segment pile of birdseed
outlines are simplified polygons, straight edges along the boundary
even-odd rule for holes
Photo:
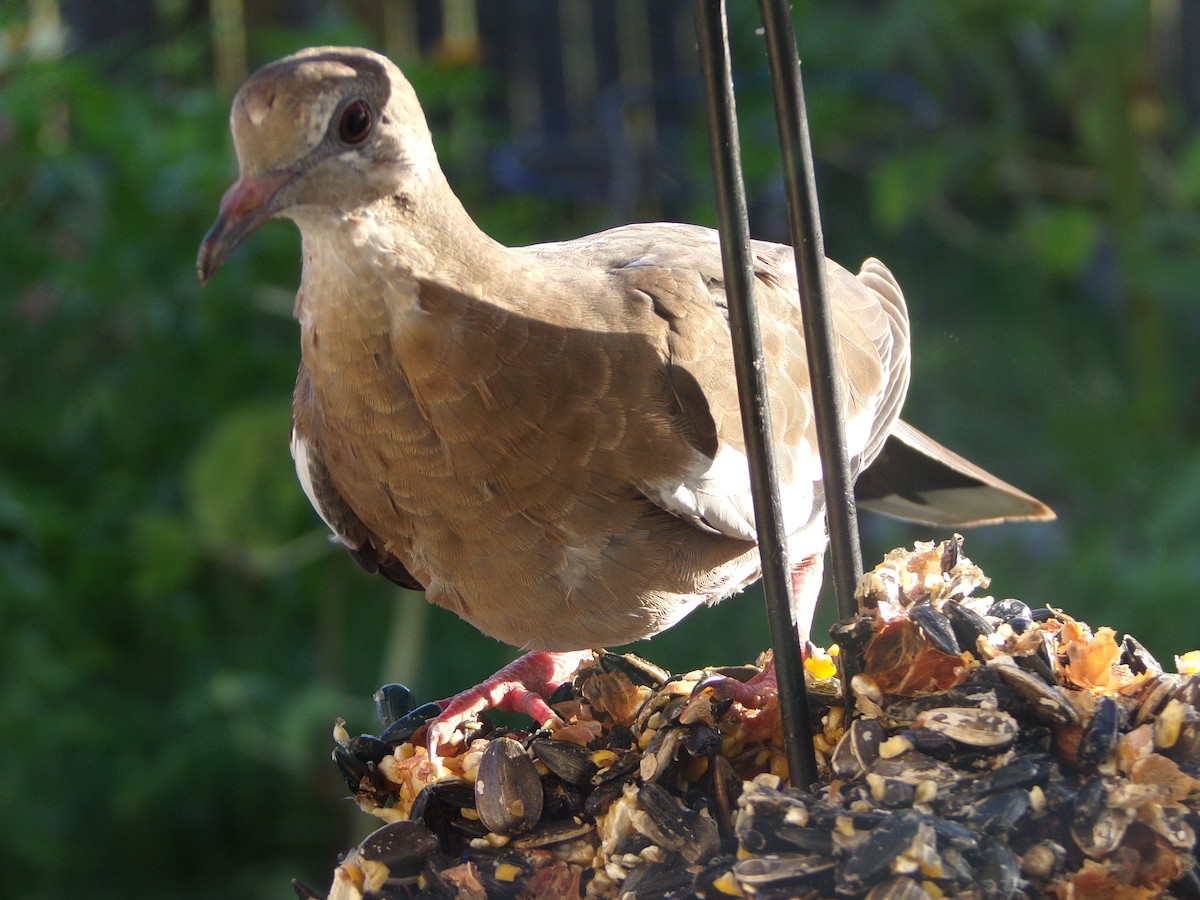
[[[1059,610],[981,595],[989,580],[963,553],[957,537],[893,552],[859,584],[860,620],[842,627],[843,647],[812,653],[805,664],[820,779],[809,791],[788,787],[777,700],[751,710],[722,697],[723,678],[751,679],[758,667],[699,670],[675,677],[634,656],[598,653],[551,700],[566,725],[552,734],[493,728],[484,721],[465,724],[448,756],[431,760],[423,744],[423,723],[437,707],[413,708],[410,694],[397,685],[376,694],[383,732],[351,738],[339,721],[334,756],[360,807],[385,823],[342,858],[328,893],[295,884],[304,898],[671,898],[675,897],[1062,898],[1200,897],[1195,847],[1200,815],[1200,682],[1195,652],[1176,659],[1178,673],[1167,673],[1134,638],[1084,624]],[[835,660],[839,652],[859,655],[863,667],[844,703]]]

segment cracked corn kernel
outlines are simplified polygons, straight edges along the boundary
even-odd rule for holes
[[[925,779],[918,783],[915,789],[914,798],[914,803],[929,803],[936,799],[938,792],[938,782],[929,779]]]
[[[344,746],[349,742],[350,738],[349,733],[345,727],[345,720],[340,718],[336,718],[333,732],[333,738],[339,745]]]
[[[390,871],[387,865],[377,860],[366,859],[359,857],[357,861],[363,873],[363,891],[373,893],[379,891],[390,876]]]
[[[591,761],[600,769],[609,767],[617,760],[617,754],[611,750],[604,749],[599,750],[592,754]]]
[[[1044,792],[1041,787],[1036,784],[1028,790],[1031,807],[1034,813],[1040,813],[1044,811],[1046,807],[1046,798]]]
[[[832,705],[824,718],[823,724],[827,734],[834,734],[843,729],[845,722],[845,706],[839,705]]]
[[[1200,674],[1200,650],[1192,650],[1175,657],[1177,672],[1182,675],[1189,675]]]
[[[725,872],[718,878],[713,881],[712,886],[723,895],[740,897],[745,895],[732,872]]]
[[[1177,742],[1181,730],[1184,712],[1184,705],[1177,699],[1173,698],[1166,704],[1154,726],[1155,745],[1160,749],[1172,747]]]
[[[879,746],[879,753],[882,759],[890,759],[900,755],[913,749],[913,744],[905,736],[897,734],[891,737],[882,742]]]
[[[638,748],[643,751],[647,749],[651,740],[657,732],[657,729],[646,727],[638,737]],[[597,751],[601,752],[605,751]]]
[[[493,832],[489,832],[480,838],[473,838],[469,843],[471,847],[475,849],[486,850],[493,848],[500,848],[506,846],[509,842],[511,838],[507,835],[503,835]]]
[[[494,877],[499,881],[506,882],[510,882],[514,881],[521,871],[519,867],[511,863],[501,863],[495,868]]]
[[[833,678],[836,673],[836,666],[832,658],[824,651],[818,648],[813,654],[804,660],[804,669],[817,680],[825,680]]]

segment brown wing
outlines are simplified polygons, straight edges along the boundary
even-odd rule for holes
[[[294,394],[291,447],[298,478],[314,509],[355,561],[367,572],[380,574],[402,587],[420,591],[424,588],[395,556],[382,549],[382,544],[362,522],[333,485],[323,460],[313,424],[314,409],[309,375],[305,365],[300,365]]]
[[[631,247],[638,251],[613,269],[630,293],[651,297],[655,313],[667,323],[665,376],[677,405],[677,428],[695,450],[693,466],[674,477],[639,483],[644,493],[664,508],[705,529],[749,541],[755,538],[748,474],[730,348],[726,303],[717,236],[709,229],[679,225],[628,226],[599,236],[596,245],[612,244],[612,254]],[[878,261],[868,260],[857,278],[834,263],[827,264],[842,385],[846,399],[847,439],[854,471],[859,471],[877,454],[899,411],[908,382],[908,329],[903,297],[891,274]],[[792,535],[813,524],[819,509],[820,464],[815,441],[809,380],[792,251],[782,245],[754,242],[755,275],[786,527]]]

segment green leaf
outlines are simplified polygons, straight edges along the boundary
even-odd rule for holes
[[[921,149],[890,158],[875,168],[870,180],[872,211],[875,219],[882,227],[897,232],[944,190],[946,170],[943,154],[932,149]]]
[[[138,515],[133,522],[130,540],[133,557],[137,567],[133,577],[135,589],[142,597],[155,598],[179,589],[193,577],[199,562],[193,533],[187,522],[177,515],[158,510],[147,510]]]
[[[288,560],[276,558],[277,552],[306,531],[314,533],[315,520],[296,481],[287,448],[289,409],[283,402],[249,404],[226,415],[194,453],[185,473],[185,491],[190,513],[202,542],[232,562],[247,565],[253,569],[287,566]]]
[[[1024,222],[1024,239],[1033,255],[1049,273],[1059,275],[1076,275],[1084,269],[1092,258],[1100,231],[1098,213],[1086,207],[1062,205],[1042,209],[1031,215]]]
[[[1178,166],[1178,172],[1179,186],[1186,200],[1192,204],[1200,203],[1200,137],[1195,137],[1181,154]]]

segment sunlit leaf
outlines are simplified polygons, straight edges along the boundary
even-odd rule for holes
[[[885,229],[896,230],[905,225],[928,204],[940,195],[944,186],[945,173],[944,158],[939,150],[919,150],[890,157],[876,167],[871,176],[871,189],[872,211],[876,220]]]
[[[1086,207],[1065,205],[1043,209],[1028,217],[1024,224],[1025,239],[1035,258],[1051,273],[1057,275],[1073,275],[1079,273],[1089,262],[1095,250],[1100,231],[1099,215],[1096,211]]]

